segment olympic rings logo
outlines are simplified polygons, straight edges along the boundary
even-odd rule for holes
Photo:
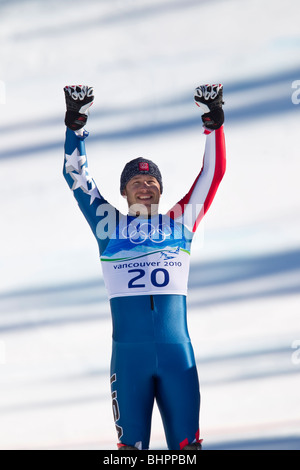
[[[146,222],[141,224],[138,222],[136,223],[132,222],[122,229],[122,236],[127,239],[131,242],[135,244],[141,244],[147,240],[151,240],[155,243],[162,243],[170,236],[172,232],[170,227],[165,223],[163,223],[158,226]]]

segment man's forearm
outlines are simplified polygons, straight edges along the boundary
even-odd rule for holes
[[[180,220],[191,232],[195,232],[200,222],[208,210],[214,198],[220,183],[224,175],[226,167],[226,156],[225,139],[222,125],[220,128],[214,131],[206,131],[206,140],[203,165],[192,186],[188,193],[169,211],[170,216],[175,219]]]

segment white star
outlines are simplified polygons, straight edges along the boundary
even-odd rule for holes
[[[84,168],[83,170],[78,173],[71,172],[70,175],[74,181],[72,188],[73,191],[79,188],[81,188],[84,192],[88,193],[88,184],[90,180],[88,173]]]
[[[90,206],[93,203],[96,198],[102,199],[101,198],[99,192],[97,188],[94,183],[93,184],[92,188],[88,191],[88,193],[90,196]]]
[[[75,148],[71,155],[65,154],[66,162],[65,166],[67,174],[68,173],[69,173],[75,170],[75,171],[79,172],[81,168],[81,166],[85,163],[86,159],[86,155],[79,155],[78,149],[76,148]]]

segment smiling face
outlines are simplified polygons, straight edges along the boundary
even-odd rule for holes
[[[158,206],[160,198],[160,186],[156,178],[152,176],[145,174],[139,174],[130,179],[125,188],[122,194],[126,197],[129,209],[129,213],[133,215],[152,215],[156,214],[158,210]]]

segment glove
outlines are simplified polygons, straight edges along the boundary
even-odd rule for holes
[[[93,103],[94,98],[93,93],[93,88],[91,87],[79,85],[75,85],[73,86],[68,86],[64,87],[65,98],[67,110],[65,116],[65,125],[72,130],[76,131],[84,127],[87,121],[88,115],[88,109]]]
[[[202,120],[206,128],[210,130],[215,130],[221,127],[224,122],[224,113],[222,108],[223,102],[223,84],[214,84],[212,85],[203,85],[196,88],[194,98],[196,105],[201,108],[202,114]]]

